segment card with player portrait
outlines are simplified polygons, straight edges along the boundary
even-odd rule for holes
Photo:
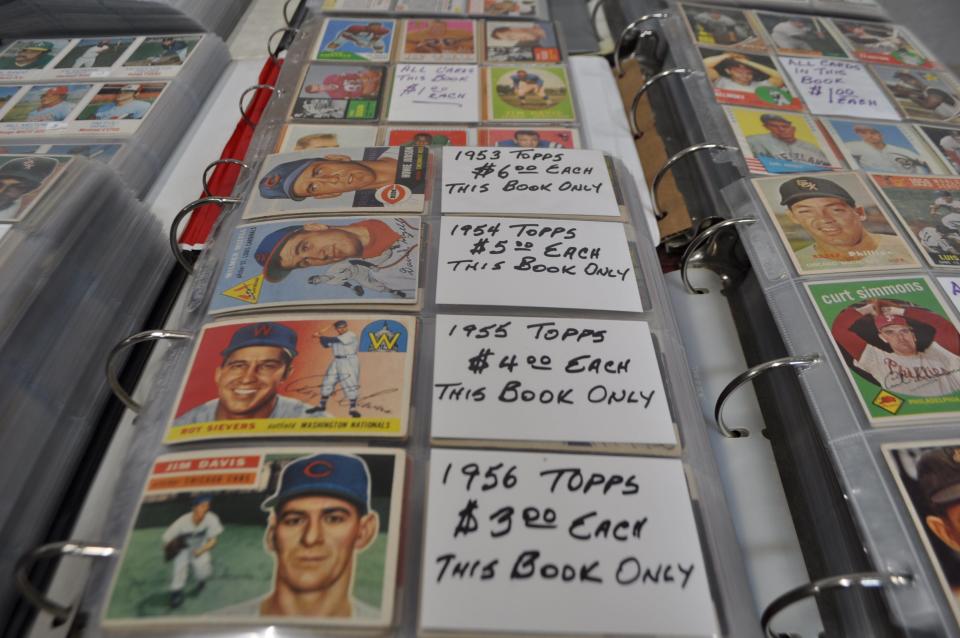
[[[393,0],[322,0],[322,9],[327,12],[377,13],[389,12]]]
[[[773,58],[767,55],[758,55],[701,47],[700,51],[708,78],[713,88],[717,101],[726,104],[799,111],[804,110],[804,106],[800,99],[793,94],[787,85]]]
[[[841,37],[841,41],[845,43],[854,57],[864,62],[917,67],[929,69],[937,66],[936,62],[914,43],[901,26],[860,20],[833,18],[832,23]]]
[[[87,100],[97,85],[89,83],[68,84],[19,85],[0,87],[0,132],[9,134],[32,135],[55,134],[64,129],[76,118],[76,114]]]
[[[137,39],[133,36],[109,37],[105,36],[79,39],[75,41],[62,58],[58,60],[48,73],[52,79],[103,77],[118,73],[123,76],[123,72],[111,69],[118,61],[127,52]]]
[[[396,29],[396,21],[383,19],[326,18],[311,59],[316,60],[386,62],[390,60]]]
[[[757,11],[755,15],[765,31],[775,50],[779,55],[800,56],[817,56],[847,58],[847,53],[829,29],[824,18],[795,14],[788,14]]]
[[[35,77],[34,73],[52,65],[54,61],[64,50],[71,43],[71,39],[55,38],[30,39],[15,40],[0,52],[0,80],[7,81],[27,81]]]
[[[295,306],[395,304],[416,304],[419,300],[419,281],[422,234],[420,217],[357,217],[307,217],[243,224],[234,230],[209,310],[211,314],[241,311],[257,311],[265,308]]]
[[[184,65],[203,37],[203,34],[171,34],[145,37],[122,64],[125,69],[125,73],[134,73],[133,69],[141,69],[144,76],[157,75],[170,73],[164,71],[152,73],[147,69],[161,67],[179,68]]]
[[[398,212],[423,213],[430,151],[421,145],[392,147],[343,148],[284,153],[266,156],[242,218],[247,219],[286,216],[305,213]]]
[[[539,16],[540,9],[538,0],[469,0],[469,13],[476,15],[482,15],[488,17],[520,17],[535,18]]]
[[[871,173],[895,173],[913,175],[943,174],[947,172],[944,166],[924,141],[913,126],[873,121],[834,119],[820,119],[830,133],[833,140],[843,153],[850,166]]]
[[[579,133],[576,129],[568,128],[551,128],[535,127],[525,128],[493,127],[485,127],[478,130],[478,145],[511,148],[563,148],[572,149],[581,148]]]
[[[487,20],[485,24],[486,34],[486,61],[491,62],[531,62],[552,63],[561,62],[561,54],[553,24],[548,22]]]
[[[398,0],[395,6],[394,10],[400,13],[405,13],[410,12],[414,13],[435,14],[467,14],[468,0]]]
[[[310,151],[328,148],[342,148],[371,147],[377,145],[378,130],[377,126],[359,125],[344,125],[296,124],[283,125],[275,153],[283,153],[295,151]]]
[[[407,435],[417,317],[405,315],[313,312],[297,314],[271,314],[205,324],[200,332],[163,441],[173,443],[230,438],[309,436],[326,437],[403,437]]]
[[[865,270],[883,270],[916,268],[920,263],[861,177],[855,173],[833,173],[831,174],[783,176],[753,179],[753,183],[761,197],[788,254],[800,274],[830,273]]]
[[[771,174],[842,170],[844,166],[813,119],[804,114],[726,106],[724,110],[733,128],[750,172],[757,174]]]
[[[680,7],[696,43],[719,48],[729,47],[744,50],[767,51],[769,48],[761,35],[751,12],[731,7],[724,7],[713,5],[699,5],[685,3]]]
[[[883,65],[875,65],[870,67],[884,88],[894,101],[905,118],[957,124],[960,123],[960,93],[945,73],[939,72]]]
[[[960,178],[952,177],[887,175],[876,174],[870,176],[925,257],[931,265],[945,267],[960,267]]]
[[[960,129],[949,128],[924,125],[917,125],[916,129],[921,132],[941,159],[945,167],[954,174],[960,174]]]
[[[399,63],[394,66],[388,117],[391,122],[454,123],[472,123],[480,120],[480,66],[473,64],[447,64]]]
[[[476,146],[477,129],[469,128],[421,127],[390,127],[385,130],[383,143],[390,146]]]
[[[339,64],[315,62],[308,65],[292,107],[290,118],[294,120],[340,120],[373,121],[379,117],[385,81],[385,67],[359,64]]]
[[[393,619],[407,456],[402,450],[298,445],[294,447],[219,448],[162,455],[152,462],[136,516],[128,533],[123,553],[114,573],[101,624],[106,628],[197,627],[228,624],[387,627]]]
[[[0,155],[0,184],[4,185],[0,193],[0,222],[5,223],[16,222],[25,218],[36,202],[52,186],[73,157],[65,154],[57,155],[48,155],[18,154],[16,155]]]
[[[935,286],[928,278],[919,276],[896,277],[807,283],[806,287],[812,302],[821,317],[863,409],[872,425],[882,426],[941,419],[955,419],[960,409],[960,333]]]
[[[401,44],[398,50],[398,60],[404,62],[444,62],[451,63],[476,61],[478,52],[477,35],[477,21],[464,19],[423,18],[403,20],[403,35]]]
[[[485,119],[497,121],[520,121],[529,120],[552,121],[573,121],[576,116],[568,76],[564,65],[530,65],[520,66],[495,66],[486,68],[486,108]]]

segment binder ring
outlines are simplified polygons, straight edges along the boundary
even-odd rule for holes
[[[621,65],[620,51],[624,40],[627,35],[637,29],[642,23],[652,20],[663,20],[671,15],[667,12],[656,12],[650,14],[644,15],[627,25],[621,32],[617,39],[614,50],[614,66],[617,77],[623,77],[623,71]]]
[[[822,578],[795,588],[783,594],[770,603],[763,612],[761,619],[763,633],[770,638],[783,638],[786,634],[777,634],[770,629],[771,621],[779,612],[797,602],[809,597],[815,597],[824,591],[839,589],[851,589],[855,588],[870,589],[881,589],[888,586],[900,587],[912,584],[913,576],[909,574],[882,572],[863,572],[851,574]]]
[[[657,198],[657,192],[659,184],[676,163],[688,155],[705,150],[710,150],[739,151],[738,147],[714,143],[701,143],[693,145],[678,152],[668,159],[655,176],[651,188],[651,198],[655,217],[659,222],[666,217],[668,213],[660,210]]]
[[[22,596],[35,607],[51,615],[59,622],[64,622],[68,620],[73,610],[71,606],[62,605],[47,598],[44,593],[38,590],[29,579],[29,573],[34,564],[41,560],[61,556],[81,556],[95,559],[113,556],[117,552],[116,548],[108,546],[101,546],[80,542],[67,541],[47,544],[38,547],[21,556],[18,560],[15,567],[15,584]]]
[[[697,288],[693,287],[688,278],[688,266],[693,261],[695,254],[708,240],[723,230],[739,225],[753,225],[758,219],[751,217],[746,218],[728,219],[720,222],[707,228],[698,234],[690,243],[687,247],[681,259],[681,276],[682,282],[687,291],[692,294],[706,294],[710,290],[703,288]]]
[[[216,196],[209,196],[192,201],[179,211],[172,221],[169,233],[169,237],[170,247],[178,263],[191,275],[193,274],[193,265],[187,260],[179,246],[178,239],[178,232],[179,226],[185,216],[198,207],[209,204],[217,204],[222,207],[228,204],[234,204],[243,201],[239,198]]]
[[[594,33],[599,41],[599,31],[596,24],[596,20],[601,8],[606,4],[606,0],[599,0],[596,4],[591,11],[590,16],[590,20]]]
[[[288,27],[292,27],[292,18],[288,16],[287,10],[292,0],[285,0],[285,1],[282,7],[282,15],[284,22]],[[294,13],[294,18],[296,15],[296,10]]]
[[[229,158],[222,158],[214,161],[207,165],[203,172],[202,176],[203,196],[207,197],[211,196],[208,183],[210,170],[219,165],[225,164],[236,165],[248,170],[250,169],[249,165],[240,160]]]
[[[280,93],[273,85],[265,84],[256,84],[249,87],[242,92],[239,99],[239,106],[242,120],[252,128],[257,125],[248,118],[245,112],[244,102],[244,98],[252,91],[263,89],[269,90],[276,95]]]
[[[275,60],[278,59],[279,53],[279,45],[275,48],[272,47],[273,37],[279,33],[291,33],[295,34],[300,33],[300,30],[295,28],[290,27],[288,22],[288,26],[277,29],[268,36],[267,43],[267,51],[270,58]],[[285,21],[287,17],[284,15]],[[284,5],[284,11],[286,6]]]
[[[685,77],[693,73],[693,70],[683,67],[675,68],[664,70],[652,76],[639,88],[632,101],[629,121],[631,132],[635,138],[641,137],[643,133],[640,129],[637,120],[637,112],[640,101],[643,95],[655,84],[663,78],[673,75],[678,75]]]
[[[180,340],[192,338],[192,333],[182,331],[166,330],[161,329],[144,331],[128,336],[113,347],[108,355],[106,363],[106,374],[109,385],[114,394],[126,407],[135,412],[140,412],[141,406],[129,394],[120,383],[117,374],[115,362],[118,355],[129,347],[142,343],[162,339]]]
[[[787,366],[797,368],[801,370],[806,369],[820,362],[822,357],[818,354],[791,356],[775,359],[752,367],[732,380],[721,392],[716,402],[714,415],[718,428],[723,436],[727,438],[736,438],[748,436],[750,431],[741,428],[729,429],[722,418],[722,410],[726,401],[734,391],[747,382],[770,370]]]

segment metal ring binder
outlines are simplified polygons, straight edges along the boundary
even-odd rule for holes
[[[179,226],[185,216],[198,207],[209,204],[217,204],[221,206],[238,203],[243,200],[239,198],[215,196],[201,198],[189,203],[177,213],[171,224],[169,238],[171,250],[179,264],[191,275],[193,274],[193,266],[186,258],[180,249],[177,237]]]
[[[617,39],[614,50],[614,68],[617,77],[622,77],[623,73],[621,65],[620,52],[625,37],[645,22],[652,20],[659,20],[667,18],[670,14],[666,12],[654,12],[640,17],[629,24],[623,29]]]
[[[256,126],[246,115],[243,101],[249,92],[261,89],[267,89],[279,96],[279,91],[274,86],[266,84],[257,84],[249,87],[242,92],[239,99],[239,104],[242,120],[252,128]]]
[[[729,438],[736,438],[748,436],[750,431],[740,428],[729,429],[722,418],[722,410],[726,401],[740,386],[749,381],[772,369],[788,366],[803,370],[819,363],[822,359],[818,353],[813,355],[794,356],[779,358],[754,366],[738,376],[727,385],[720,394],[716,402],[714,415],[718,428],[723,436]]]
[[[288,17],[288,13],[287,10],[292,0],[285,0],[282,9],[282,15],[284,22],[288,27],[292,27],[292,18]],[[296,16],[296,10],[293,15]]]
[[[600,39],[599,31],[596,24],[596,20],[601,8],[605,5],[607,0],[599,0],[593,8],[590,13],[590,20],[594,33],[598,40]]]
[[[659,221],[665,218],[667,213],[660,210],[657,199],[657,192],[659,184],[674,165],[683,158],[693,153],[705,150],[716,150],[739,151],[738,147],[714,143],[699,143],[686,148],[678,152],[668,159],[661,169],[657,172],[652,183],[651,192],[651,199],[655,218]]]
[[[245,169],[249,170],[251,166],[240,160],[229,158],[221,158],[210,163],[204,170],[202,176],[203,195],[207,197],[211,196],[208,183],[209,177],[209,171],[218,165],[225,164],[237,165]]]
[[[912,575],[895,573],[879,572],[863,572],[830,577],[816,580],[793,589],[783,594],[770,603],[763,612],[761,622],[764,635],[770,638],[783,638],[787,635],[773,632],[770,628],[770,624],[774,616],[794,603],[809,597],[815,597],[825,590],[860,588],[869,589],[881,589],[889,585],[896,587],[910,585],[913,581]]]
[[[171,339],[175,340],[188,339],[192,337],[192,333],[172,330],[147,330],[127,337],[115,345],[108,355],[106,363],[106,374],[108,382],[114,394],[126,407],[135,412],[139,412],[141,407],[122,386],[117,377],[115,366],[116,357],[127,348],[144,342],[161,339]]]
[[[17,588],[22,595],[30,604],[54,617],[57,621],[64,622],[69,618],[73,610],[72,606],[64,606],[50,600],[32,584],[29,578],[29,572],[33,565],[40,560],[58,556],[82,556],[92,558],[106,558],[114,555],[118,550],[109,546],[101,546],[80,542],[67,541],[47,544],[34,549],[19,558],[15,567],[15,583]]]
[[[657,82],[666,77],[673,75],[680,75],[684,77],[693,73],[693,70],[683,67],[668,69],[660,72],[651,77],[639,88],[632,101],[629,121],[631,132],[636,139],[640,137],[644,134],[640,129],[637,120],[637,112],[640,101],[643,95]]]
[[[682,282],[687,291],[692,294],[706,294],[710,290],[703,288],[694,288],[688,279],[688,267],[693,260],[699,256],[697,253],[706,242],[715,235],[726,229],[739,225],[753,225],[758,219],[751,217],[724,220],[709,227],[697,234],[687,247],[681,259],[681,276]]]
[[[279,43],[276,49],[272,48],[273,37],[279,33],[293,33],[295,34],[300,33],[300,29],[293,28],[289,26],[277,29],[268,36],[267,43],[267,50],[269,57],[275,60],[278,59],[279,53]]]

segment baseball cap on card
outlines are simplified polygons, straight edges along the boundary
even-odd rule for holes
[[[763,124],[766,124],[770,122],[779,122],[787,124],[790,124],[789,120],[782,116],[774,114],[765,113],[760,116],[760,119]]]
[[[194,496],[191,503],[193,507],[194,506],[201,504],[205,502],[212,502],[212,495],[208,494],[201,494]]]
[[[834,197],[844,200],[851,206],[856,206],[855,201],[848,191],[833,181],[821,178],[805,176],[792,178],[781,184],[779,188],[781,199],[781,205],[788,207],[795,203],[806,199],[824,197]]]
[[[310,495],[324,495],[337,497],[347,501],[356,506],[360,515],[366,514],[369,510],[370,477],[366,464],[363,460],[354,456],[338,454],[319,454],[299,459],[289,464],[284,468],[277,491],[262,503],[261,509],[266,510],[278,508],[285,502],[293,498]]]
[[[238,349],[254,346],[270,346],[282,348],[292,360],[297,356],[297,335],[295,331],[284,325],[272,322],[261,322],[246,325],[235,331],[226,349],[220,354],[225,358]]]
[[[304,229],[304,226],[289,226],[270,233],[262,240],[254,255],[256,262],[263,267],[266,280],[274,283],[283,280],[292,270],[284,267],[280,264],[280,252],[290,238]]]
[[[260,180],[259,187],[261,197],[272,199],[291,199],[295,201],[302,201],[304,197],[296,196],[293,192],[293,185],[296,179],[305,171],[307,167],[321,158],[312,158],[282,163],[275,167]]]
[[[39,186],[56,169],[58,162],[53,158],[41,156],[30,156],[12,159],[0,166],[0,178],[15,178],[30,183],[34,189]]]
[[[27,42],[22,48],[24,50],[38,50],[47,52],[51,51],[54,47],[53,43],[49,41],[41,41],[40,40]]]
[[[55,86],[51,86],[44,92],[45,94],[60,95],[64,96],[68,95],[69,91],[68,87],[64,85],[59,85]]]
[[[909,324],[903,316],[893,315],[877,314],[874,319],[875,326],[879,332],[879,330],[885,327],[899,325],[908,326]]]
[[[348,325],[347,321],[343,320],[337,320],[334,324],[335,329],[336,328],[346,328]]]
[[[917,464],[917,478],[920,486],[929,503],[934,506],[944,506],[960,500],[960,447],[944,447],[926,451],[920,458]]]

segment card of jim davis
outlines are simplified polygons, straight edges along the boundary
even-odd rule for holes
[[[700,47],[700,51],[707,74],[718,102],[728,104],[799,111],[805,110],[802,101],[792,93],[772,56],[752,54]]]
[[[915,175],[944,174],[945,169],[913,126],[873,121],[822,118],[821,122],[831,134],[833,140],[841,150],[851,167],[874,173],[895,173]]]
[[[4,186],[0,192],[0,222],[15,222],[24,218],[32,208],[35,203],[50,187],[72,159],[71,155],[0,155],[0,185]]]
[[[160,456],[153,462],[139,508],[113,581],[103,620],[105,627],[225,624],[229,623],[367,626],[384,626],[392,623],[404,492],[405,454],[399,450],[340,447],[290,447],[215,449]]]
[[[319,149],[344,147],[348,148],[376,146],[377,142],[378,130],[377,126],[357,125],[295,124],[288,124],[283,126],[275,153],[283,153],[293,151],[310,151]]]
[[[849,56],[828,28],[825,19],[806,15],[777,13],[758,11],[755,15],[765,30],[775,50],[779,55],[802,56],[819,56],[845,58]]]
[[[270,436],[404,437],[407,431],[416,326],[416,317],[402,315],[348,314],[343,312],[269,315],[204,325],[176,403],[176,410],[165,437],[167,443]]]
[[[938,65],[920,48],[912,42],[912,38],[905,33],[903,28],[897,25],[858,20],[851,20],[835,18],[832,21],[840,36],[855,58],[865,62],[925,68],[933,68]]]
[[[920,420],[952,418],[960,411],[960,334],[933,283],[925,277],[909,277],[849,280],[806,284],[811,299],[823,321],[870,423],[880,426]]]
[[[478,21],[466,19],[423,18],[403,20],[403,39],[398,51],[398,60],[404,62],[476,62],[478,49],[477,38]]]
[[[895,175],[870,175],[872,179],[884,196],[923,254],[931,265],[960,267],[960,177],[926,177]]]
[[[511,148],[566,148],[570,149],[581,148],[579,134],[576,129],[559,127],[555,128],[531,127],[514,128],[504,127],[485,127],[478,130],[478,145]]]
[[[566,68],[562,65],[530,65],[521,66],[506,66],[486,67],[486,82],[487,106],[486,119],[500,121],[534,120],[551,121],[571,121],[575,119],[575,111]]]
[[[781,176],[755,179],[754,184],[764,202],[791,259],[800,274],[915,268],[920,263],[861,177],[854,173],[837,173],[828,175]]]
[[[737,137],[748,168],[751,173],[764,174],[794,173],[820,171],[826,172],[843,170],[844,165],[812,118],[803,114],[729,106],[724,109]]]
[[[750,12],[731,7],[698,5],[683,3],[682,11],[696,43],[721,48],[731,47],[742,50],[768,51],[769,47],[759,33],[754,17]]]
[[[392,147],[344,148],[286,153],[268,156],[265,160],[243,216],[247,219],[287,215],[308,212],[379,212],[423,212],[428,169],[429,149],[421,146]]]
[[[954,174],[960,174],[960,129],[922,125],[916,127],[924,136],[942,159],[944,165]]]
[[[960,93],[945,73],[918,69],[908,69],[893,66],[875,65],[870,68],[893,99],[905,118],[960,124]]]
[[[485,22],[486,36],[486,61],[491,62],[527,62],[556,63],[561,61],[561,54],[553,24],[549,22],[488,20]]]
[[[309,64],[293,105],[290,118],[294,120],[336,120],[375,121],[379,116],[385,80],[385,67],[372,65],[320,63]]]
[[[392,20],[377,19],[327,18],[324,24],[312,59],[319,60],[389,62],[396,31],[396,22]]]
[[[415,304],[419,299],[418,288],[422,235],[420,217],[356,217],[343,218],[331,217],[310,217],[258,222],[242,225],[234,230],[209,312],[215,314],[220,312],[254,310],[279,306],[319,306],[333,304]]]

